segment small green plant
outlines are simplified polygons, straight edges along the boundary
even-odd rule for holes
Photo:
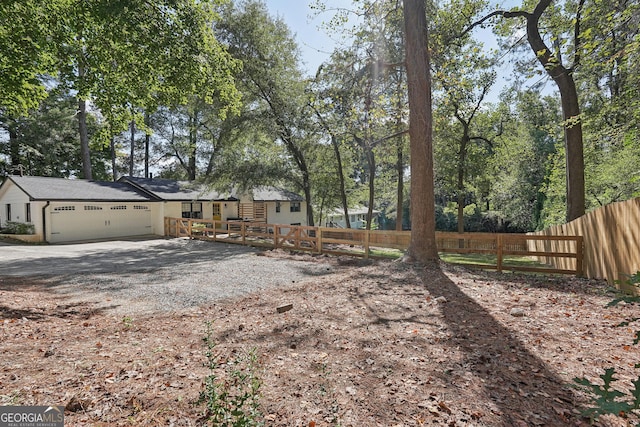
[[[640,376],[634,381],[632,381],[633,387],[625,392],[613,388],[612,385],[618,379],[613,376],[616,374],[615,368],[608,368],[603,375],[600,375],[603,385],[593,383],[586,378],[574,378],[574,381],[588,391],[592,399],[592,407],[586,410],[584,414],[596,420],[600,415],[609,414],[613,414],[629,418],[634,418],[637,422],[636,427],[640,427]],[[640,303],[640,297],[626,295],[617,298],[610,302],[606,307],[612,307],[622,302],[633,304]],[[630,277],[624,284],[637,288],[640,283],[640,271]],[[636,321],[640,320],[640,318],[632,318],[624,322],[621,322],[617,327],[625,327]],[[636,337],[632,344],[636,345],[640,343],[640,331],[636,331]],[[636,364],[635,369],[640,368],[640,364]]]
[[[133,322],[133,318],[129,316],[124,316],[122,320],[122,322],[125,328],[128,329],[132,328],[134,323]]]
[[[223,363],[215,350],[216,344],[213,338],[212,322],[206,322],[206,334],[203,340],[205,344],[207,361],[205,365],[210,371],[204,381],[204,388],[197,403],[206,405],[206,413],[205,418],[210,425],[218,427],[256,427],[263,426],[262,415],[260,411],[259,392],[262,383],[257,373],[259,365],[256,349],[245,352],[236,353],[234,357]]]
[[[33,224],[28,223],[24,223],[12,221],[7,221],[2,231],[5,234],[27,235],[31,235],[35,233],[35,228]]]

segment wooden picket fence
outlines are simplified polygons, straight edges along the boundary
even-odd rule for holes
[[[367,258],[386,257],[385,249],[407,250],[410,240],[410,231],[348,229],[272,224],[244,221],[223,221],[166,217],[165,222],[165,236],[189,238],[254,246],[304,251],[315,253],[360,256]],[[481,254],[496,258],[494,263],[490,261],[478,264],[464,264],[488,269],[566,274],[582,276],[583,267],[583,240],[581,236],[563,236],[515,234],[436,232],[436,239],[439,252],[458,254]],[[510,260],[514,257],[522,258],[567,259],[574,260],[573,268],[555,268],[551,266],[525,265],[514,265]],[[562,251],[545,250],[546,245],[539,243],[562,241]],[[397,256],[401,256],[402,252],[397,252]]]

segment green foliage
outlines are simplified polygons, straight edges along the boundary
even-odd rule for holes
[[[614,377],[615,373],[615,368],[608,368],[600,377],[602,381],[601,385],[592,382],[586,378],[574,378],[574,381],[588,391],[592,399],[592,407],[585,411],[585,415],[595,418],[601,415],[608,414],[613,414],[633,418],[639,423],[635,425],[640,426],[640,386],[640,375],[636,380],[632,381],[633,387],[624,392],[613,388],[612,384],[618,379]],[[612,307],[622,302],[631,303],[640,303],[640,297],[635,296],[624,296],[615,299],[608,304],[607,307]],[[638,286],[640,283],[640,270],[636,273],[629,276],[625,283],[632,286]],[[621,323],[617,327],[626,327],[630,324],[639,320],[640,318],[633,318],[629,320]],[[637,346],[640,342],[640,331],[636,331],[636,337],[632,344]],[[640,368],[640,363],[634,367]]]
[[[624,393],[611,387],[613,383],[618,379],[614,378],[615,372],[615,368],[608,368],[603,375],[599,375],[603,383],[602,385],[596,384],[585,378],[574,378],[575,382],[589,391],[592,396],[592,401],[593,407],[586,410],[585,415],[596,418],[601,415],[606,414],[630,414],[632,410],[640,409],[640,378],[633,382],[634,386],[628,393]],[[620,399],[626,396],[632,398],[629,400]]]
[[[28,114],[29,110],[36,108],[41,100],[46,97],[46,89],[41,79],[41,75],[53,72],[53,63],[54,41],[51,36],[55,21],[55,16],[62,2],[55,0],[41,2],[37,0],[10,0],[0,2],[0,112],[12,116],[20,116]]]
[[[259,367],[258,357],[255,348],[246,353],[242,352],[235,354],[233,358],[223,362],[216,352],[216,344],[214,340],[212,322],[206,322],[206,334],[203,340],[205,344],[207,361],[205,366],[209,369],[209,374],[204,381],[204,389],[201,393],[197,404],[206,404],[206,420],[211,426],[220,427],[258,427],[264,425],[260,411],[259,392],[261,385],[261,380],[257,374]]]
[[[29,235],[34,234],[35,230],[35,225],[28,223],[24,223],[12,221],[7,221],[3,229],[1,230],[3,234]]]

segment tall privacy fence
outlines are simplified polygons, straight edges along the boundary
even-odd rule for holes
[[[367,257],[401,256],[401,252],[390,252],[389,250],[404,250],[408,248],[410,240],[410,231],[348,229],[272,224],[247,221],[224,221],[176,218],[165,218],[165,236],[183,237],[263,247],[299,250],[327,254],[342,254]],[[468,264],[468,254],[477,254],[479,260],[470,265],[488,269],[583,275],[582,236],[568,236],[480,233],[464,233],[436,232],[436,242],[440,253],[462,255],[460,264]],[[565,266],[541,265],[530,260],[537,257],[567,259],[572,261]]]
[[[619,280],[625,280],[627,275],[640,271],[640,197],[627,201],[615,203],[602,207],[566,224],[551,227],[534,235],[544,236],[548,235],[563,236],[583,236],[584,242],[584,275],[589,278],[605,279],[612,284]],[[542,261],[550,264],[560,269],[570,269],[574,267],[574,260],[566,258],[543,258]],[[537,247],[542,250],[563,251],[566,243],[558,241],[538,242]],[[629,288],[622,285],[623,290],[637,292],[637,289]]]

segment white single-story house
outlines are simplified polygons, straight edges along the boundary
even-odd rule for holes
[[[23,176],[8,176],[0,187],[0,228],[10,221],[34,225],[35,240],[53,243],[147,235],[164,235],[164,217],[175,217],[205,219],[254,221],[275,224],[306,224],[306,205],[303,198],[294,193],[271,187],[261,187],[248,194],[237,197],[232,194],[222,194],[193,183],[162,179],[123,177],[117,182],[107,182],[58,178]]]
[[[348,210],[351,229],[362,229],[366,228],[368,208],[366,207],[359,206]],[[340,209],[336,209],[327,215],[326,225],[327,227],[346,228],[346,223],[344,211]],[[377,227],[377,221],[380,211],[376,210],[373,210],[372,224],[372,228]]]
[[[178,181],[166,179],[123,177],[118,181],[130,184],[139,190],[162,201],[164,206],[163,212],[165,217],[189,218],[223,220],[242,220],[274,224],[307,225],[307,211],[304,198],[297,194],[277,187],[261,186],[239,194],[237,190],[231,190],[226,193],[220,193],[204,185],[185,181]]]

